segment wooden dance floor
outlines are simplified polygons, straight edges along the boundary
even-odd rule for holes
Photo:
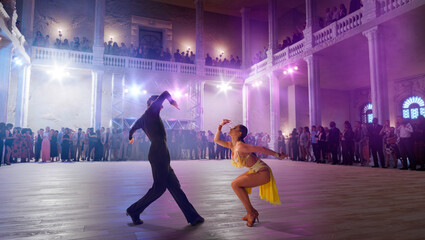
[[[189,199],[206,221],[202,224],[194,227],[188,225],[182,213],[168,191],[141,214],[144,225],[132,226],[130,218],[124,214],[127,207],[142,196],[150,188],[152,181],[150,165],[145,161],[122,162],[37,163],[26,163],[0,167],[0,239],[33,239],[37,240],[60,239],[120,240],[129,239],[183,239],[188,240],[221,239],[327,239],[425,239],[425,172],[401,171],[397,169],[375,169],[363,167],[322,165],[312,163],[272,160],[265,160],[273,170],[283,205],[274,206],[258,198],[258,188],[254,189],[251,198],[254,206],[260,213],[260,222],[250,229],[240,219],[245,213],[242,205],[230,187],[231,181],[244,171],[232,166],[230,160],[190,160],[172,161],[172,165]]]

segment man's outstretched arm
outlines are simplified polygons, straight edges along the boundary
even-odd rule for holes
[[[129,141],[131,141],[133,137],[132,137],[135,131],[143,127],[144,121],[143,122],[142,117],[140,118],[134,123],[129,132]]]
[[[163,103],[166,100],[168,100],[171,105],[173,105],[176,103],[172,98],[169,92],[168,91],[164,91],[151,105],[149,108],[149,111],[152,111],[159,114],[160,111]]]

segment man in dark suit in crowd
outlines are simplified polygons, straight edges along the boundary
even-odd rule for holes
[[[160,95],[154,95],[149,98],[147,102],[148,107],[144,114],[137,120],[130,130],[129,135],[130,144],[134,141],[132,136],[136,130],[142,128],[151,142],[148,158],[152,168],[152,173],[154,181],[152,188],[146,194],[146,195],[129,207],[126,212],[131,218],[134,224],[137,225],[144,223],[140,219],[140,215],[144,210],[148,206],[157,199],[168,189],[171,194],[184,214],[188,222],[193,226],[205,221],[197,212],[187,198],[181,187],[178,179],[170,165],[170,157],[167,144],[165,129],[160,114],[161,109],[163,108],[162,104],[166,99],[172,105],[178,109],[177,103],[173,100],[169,92],[165,91]]]
[[[370,126],[368,130],[369,134],[369,143],[371,151],[373,158],[374,164],[375,165],[371,167],[377,168],[379,167],[378,158],[378,154],[381,165],[382,168],[386,168],[385,165],[385,160],[383,152],[383,137],[380,133],[383,127],[383,126],[378,124],[378,120],[377,118],[373,118],[372,124]]]
[[[334,165],[338,164],[338,158],[337,156],[338,150],[340,143],[340,137],[341,133],[339,129],[337,128],[336,127],[336,123],[332,121],[331,123],[330,121],[330,128],[329,132],[328,141],[329,150],[332,155],[332,165]]]

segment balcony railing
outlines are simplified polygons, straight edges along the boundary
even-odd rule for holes
[[[387,13],[404,5],[415,1],[413,0],[379,0],[378,3],[379,10],[381,15]]]
[[[87,64],[92,64],[93,62],[93,53],[66,50],[56,49],[51,48],[33,47],[32,50],[32,59],[33,61],[42,60],[50,60],[57,61],[62,63]]]
[[[226,68],[212,67],[206,66],[205,68],[205,72],[206,76],[219,76],[227,78],[244,78],[244,73],[242,70],[238,69]]]

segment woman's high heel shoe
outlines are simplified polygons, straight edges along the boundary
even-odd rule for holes
[[[243,221],[247,221],[248,219],[248,214],[245,215],[245,216],[241,218]],[[258,211],[254,210],[254,212],[257,216],[258,215]]]
[[[248,215],[247,217],[247,221],[246,225],[249,227],[252,227],[256,221],[259,222],[259,220],[258,215],[259,217],[258,211],[256,214],[252,215]]]

